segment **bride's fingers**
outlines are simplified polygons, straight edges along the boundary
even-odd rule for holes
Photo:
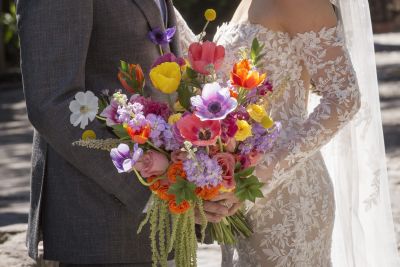
[[[207,213],[212,213],[221,216],[227,216],[229,213],[229,208],[219,203],[209,201],[205,201],[203,205],[204,211]]]
[[[232,216],[232,215],[236,214],[237,211],[241,208],[242,204],[243,203],[238,203],[234,204],[229,210],[229,212],[228,216]]]

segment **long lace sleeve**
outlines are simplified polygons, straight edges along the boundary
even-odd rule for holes
[[[180,43],[183,53],[187,53],[190,44],[197,41],[196,35],[194,34],[180,13],[175,7],[175,11],[177,23],[177,29],[179,33],[180,37]]]
[[[266,155],[265,165],[262,166],[260,171],[269,172],[275,179],[283,175],[289,173],[320,149],[324,145],[332,139],[336,133],[348,123],[360,108],[360,96],[356,76],[345,45],[341,27],[338,26],[333,28],[324,28],[318,32],[309,32],[298,34],[294,38],[294,43],[301,60],[309,73],[312,81],[318,90],[322,95],[319,105],[315,108],[306,121],[297,129],[295,135],[282,146],[275,148]]]

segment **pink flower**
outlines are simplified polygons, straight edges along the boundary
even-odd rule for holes
[[[145,153],[135,165],[135,167],[140,173],[144,178],[148,178],[152,176],[159,176],[165,173],[169,165],[169,162],[165,155],[162,154],[153,150],[150,150]]]
[[[211,120],[206,121],[202,121],[194,114],[183,116],[176,124],[181,136],[186,140],[197,146],[207,146],[215,144],[217,140],[221,133],[221,125],[219,121]]]
[[[214,154],[213,159],[217,161],[221,168],[223,172],[222,174],[223,182],[223,187],[228,190],[233,189],[235,186],[234,174],[235,164],[236,163],[235,159],[233,155],[229,153],[219,153],[215,155]]]
[[[225,48],[216,44],[212,42],[207,41],[203,43],[192,43],[189,48],[189,55],[188,53],[190,63],[192,68],[196,71],[200,73],[205,75],[209,75],[210,73],[208,69],[211,64],[216,72],[221,66],[223,62],[225,55]]]
[[[177,162],[182,162],[186,160],[187,158],[188,153],[184,151],[176,150],[171,153],[171,160],[176,163]]]

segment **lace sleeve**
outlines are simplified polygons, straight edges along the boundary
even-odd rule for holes
[[[197,41],[196,35],[193,33],[180,13],[175,7],[175,11],[177,23],[177,29],[179,33],[180,39],[180,45],[183,52],[183,53],[187,53],[190,44]]]
[[[313,82],[322,95],[319,105],[313,111],[308,118],[297,130],[293,138],[288,141],[284,147],[276,148],[266,155],[266,161],[262,171],[267,172],[275,178],[288,173],[311,156],[332,139],[337,132],[346,125],[358,111],[360,107],[360,95],[356,76],[345,45],[341,27],[338,26],[333,28],[324,28],[319,32],[310,32],[298,34],[294,38],[294,42],[299,56],[310,75]]]

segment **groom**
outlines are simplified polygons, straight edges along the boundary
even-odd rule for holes
[[[176,20],[171,0],[121,0],[117,1],[103,0],[17,0],[18,23],[21,45],[21,65],[28,115],[35,129],[33,142],[31,196],[31,204],[27,242],[30,257],[38,257],[37,245],[40,240],[44,240],[44,258],[61,262],[61,266],[89,265],[94,266],[151,266],[151,253],[148,230],[138,236],[135,232],[143,216],[142,212],[149,198],[149,191],[138,183],[131,174],[117,174],[107,153],[74,147],[70,144],[81,137],[82,131],[70,125],[68,105],[78,91],[90,90],[98,94],[101,90],[120,88],[117,78],[117,67],[121,59],[133,63],[139,63],[147,73],[152,63],[159,55],[159,49],[148,40],[147,35],[151,29],[175,26]],[[210,202],[204,206],[210,218],[218,220],[228,213],[228,209],[220,203]],[[92,122],[91,127],[100,139],[112,137],[98,122]],[[164,50],[180,54],[178,31],[171,44]],[[155,95],[155,90],[146,87]]]

